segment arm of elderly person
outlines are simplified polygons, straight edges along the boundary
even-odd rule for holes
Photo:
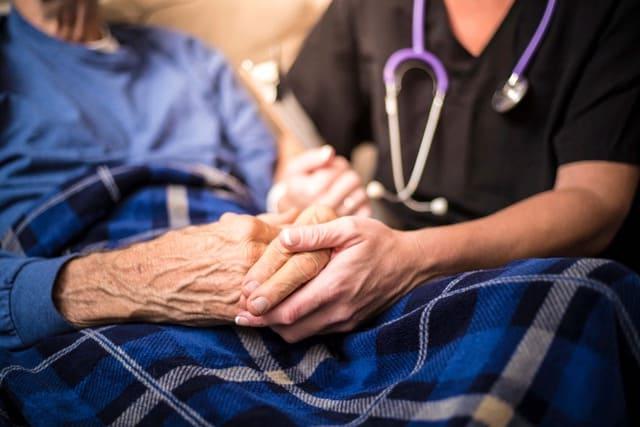
[[[555,189],[534,196],[490,216],[462,224],[407,232],[394,231],[376,220],[364,218],[343,218],[323,225],[283,230],[279,240],[284,249],[291,252],[333,249],[331,263],[313,279],[305,278],[296,284],[280,280],[280,287],[273,279],[278,273],[270,274],[267,254],[247,274],[255,284],[245,288],[248,311],[239,314],[236,323],[245,326],[270,326],[288,341],[294,342],[316,334],[348,331],[387,307],[420,284],[437,277],[474,269],[496,267],[517,259],[536,257],[597,255],[610,245],[628,214],[638,185],[640,170],[637,166],[607,162],[578,162],[559,167]]]
[[[111,252],[97,253],[73,260],[63,269],[54,289],[54,300],[62,315],[77,328],[133,321],[180,324],[191,326],[208,326],[232,321],[245,306],[245,299],[241,291],[241,283],[248,270],[266,250],[270,251],[275,246],[272,242],[280,230],[274,223],[290,223],[296,215],[294,211],[278,216],[263,216],[259,218],[229,214],[223,216],[219,222],[210,225],[196,226],[170,232],[155,240]],[[297,282],[302,275],[313,277],[329,260],[329,250],[293,255],[279,265]],[[321,223],[335,218],[331,210],[311,207],[298,216],[294,224],[300,225]],[[300,270],[299,267],[308,265],[297,261],[302,258],[316,267],[313,271]]]
[[[240,286],[243,276],[280,230],[254,217],[225,214],[218,223],[200,226],[194,226],[170,232],[154,240],[110,252],[100,252],[71,260],[62,270],[53,291],[54,302],[65,319],[76,327],[86,327],[112,323],[139,321],[143,322],[174,323],[196,326],[211,325],[232,319],[243,304]]]

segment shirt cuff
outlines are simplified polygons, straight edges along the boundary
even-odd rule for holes
[[[72,256],[47,260],[39,260],[28,263],[20,270],[15,279],[11,293],[11,310],[15,330],[23,345],[28,347],[43,338],[74,330],[73,326],[66,321],[58,311],[53,302],[52,292],[61,268],[74,257]]]

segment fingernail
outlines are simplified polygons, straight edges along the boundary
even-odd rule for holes
[[[251,301],[251,304],[254,309],[257,313],[261,315],[262,314],[268,309],[269,304],[266,298],[262,297],[259,297]]]
[[[235,319],[235,321],[236,325],[245,327],[248,326],[249,326],[249,320],[245,317],[241,316],[237,316]]]
[[[250,281],[244,286],[244,290],[243,288],[245,294],[250,294],[254,292],[260,285],[257,281]]]
[[[328,159],[333,153],[333,149],[331,146],[327,145],[326,145],[322,147],[322,157],[326,159]]]
[[[298,240],[297,236],[293,233],[292,233],[290,229],[285,229],[282,234],[283,242],[284,240],[285,245],[289,246],[293,246],[297,244]]]

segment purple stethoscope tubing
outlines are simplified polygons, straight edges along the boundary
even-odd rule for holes
[[[387,96],[386,103],[389,122],[392,168],[393,176],[397,195],[391,195],[380,182],[372,181],[368,187],[369,196],[374,199],[384,198],[394,202],[401,202],[414,211],[432,213],[436,215],[445,215],[448,210],[448,201],[441,197],[429,202],[419,202],[412,199],[422,177],[441,114],[442,108],[449,86],[449,78],[446,70],[440,59],[425,48],[425,26],[426,0],[414,0],[412,36],[412,47],[400,50],[391,55],[384,68],[383,75]],[[406,63],[415,61],[423,63],[434,81],[434,100],[429,111],[427,123],[416,161],[408,183],[405,184],[402,160],[397,98],[400,92],[402,77],[407,70],[400,74],[399,69]],[[504,113],[514,108],[526,95],[529,85],[524,75],[540,46],[548,30],[555,11],[557,0],[548,0],[543,16],[533,36],[504,86],[495,93],[493,101],[494,108],[497,112]]]
[[[540,23],[539,24],[534,35],[517,64],[512,74],[519,76],[521,76],[525,73],[533,58],[538,50],[548,30],[555,11],[557,0],[548,0],[546,8]],[[415,0],[424,3],[425,0]]]
[[[440,60],[432,53],[425,50],[425,29],[424,20],[426,12],[426,0],[414,0],[412,35],[413,44],[412,48],[403,49],[391,55],[384,68],[384,82],[390,84],[395,81],[398,68],[405,62],[413,60],[421,61],[431,67],[435,75],[437,89],[446,93],[449,85],[449,79],[445,68]],[[556,8],[557,0],[548,0],[543,16],[534,35],[513,70],[512,75],[520,77],[525,73],[539,48],[549,27]]]
[[[384,68],[384,80],[386,84],[391,84],[395,82],[397,70],[403,63],[414,60],[422,62],[430,66],[435,74],[436,88],[446,94],[448,89],[449,79],[445,68],[441,61],[433,54],[425,50],[424,39],[424,23],[426,0],[414,0],[413,20],[412,33],[413,44],[412,48],[403,49],[391,55]]]

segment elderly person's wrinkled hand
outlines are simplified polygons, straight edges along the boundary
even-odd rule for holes
[[[64,317],[75,326],[84,327],[110,323],[137,321],[180,324],[194,326],[207,326],[233,320],[245,305],[241,290],[242,281],[249,269],[260,257],[269,244],[279,233],[279,228],[253,217],[225,214],[217,224],[194,226],[170,232],[154,240],[111,252],[97,253],[73,260],[65,266],[54,288],[54,301]],[[273,217],[263,217],[266,221],[283,222]]]

